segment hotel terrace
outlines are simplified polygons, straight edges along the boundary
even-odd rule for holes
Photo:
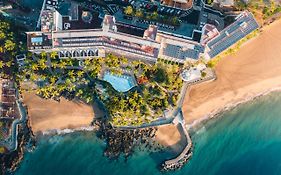
[[[195,61],[202,57],[206,59],[211,59],[231,46],[254,30],[259,27],[252,14],[246,11],[242,12],[236,17],[234,22],[222,30],[217,28],[212,24],[204,23],[197,21],[201,28],[193,29],[190,37],[176,32],[170,32],[163,30],[163,25],[155,22],[150,22],[147,28],[142,27],[136,23],[129,24],[119,20],[121,16],[117,17],[110,15],[101,16],[82,9],[81,7],[75,6],[68,15],[64,16],[59,13],[55,8],[44,9],[41,14],[41,31],[27,32],[27,43],[29,51],[39,53],[43,51],[49,52],[56,51],[61,59],[70,57],[80,59],[91,57],[104,57],[106,54],[113,53],[117,55],[123,55],[129,58],[140,59],[152,62],[156,62],[157,58],[160,58],[182,63],[188,60]],[[190,30],[187,25],[181,25],[181,31],[186,31]]]

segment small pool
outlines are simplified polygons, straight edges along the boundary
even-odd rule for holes
[[[41,37],[33,37],[32,39],[31,37],[31,42],[34,43],[42,43],[43,42],[43,38]]]
[[[104,80],[108,82],[112,85],[114,89],[120,92],[125,92],[129,90],[133,87],[137,85],[136,84],[134,80],[134,77],[127,75],[119,75],[113,74],[109,72],[105,72],[103,77],[103,81]]]

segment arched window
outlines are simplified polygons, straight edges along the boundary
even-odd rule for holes
[[[98,49],[96,49],[95,52],[95,56],[98,56]]]
[[[65,57],[70,58],[68,57],[72,57],[72,56],[71,52],[67,51],[65,53]]]
[[[74,52],[73,50],[73,57],[78,58],[76,57],[80,57],[80,56],[79,52],[75,50]]]
[[[87,57],[87,52],[84,50],[82,50],[81,53],[81,57]]]
[[[59,54],[60,59],[61,57],[65,57],[65,55],[63,51],[60,51]]]
[[[93,50],[88,50],[88,56],[95,56],[95,54]]]

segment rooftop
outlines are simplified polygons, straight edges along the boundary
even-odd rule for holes
[[[38,48],[36,49],[50,48],[52,45],[52,38],[51,33],[36,32],[32,32],[27,34],[27,45],[29,49],[34,49]]]
[[[163,57],[169,59],[175,59],[176,61],[183,62],[188,58],[193,59],[197,59],[203,54],[207,57],[212,58],[223,51],[258,27],[258,25],[250,12],[243,12],[237,17],[233,23],[225,24],[225,15],[220,12],[207,7],[202,6],[198,0],[195,5],[202,7],[201,11],[194,8],[178,13],[178,8],[175,13],[171,13],[171,16],[177,18],[175,23],[168,23],[162,18],[168,18],[167,12],[173,7],[162,7],[158,17],[153,19],[147,18],[152,12],[143,11],[145,18],[141,17],[135,17],[124,14],[123,10],[117,8],[113,15],[103,15],[89,8],[80,6],[76,3],[65,4],[67,15],[62,15],[55,10],[44,10],[42,17],[42,31],[38,32],[28,32],[27,41],[30,50],[43,49],[73,49],[87,47],[96,47],[93,49],[105,49],[100,53],[106,53],[116,49],[127,54],[129,52],[138,55],[142,54],[142,57],[147,56],[152,58]],[[175,3],[180,3],[184,0],[180,0]],[[159,11],[157,6],[154,12]],[[134,6],[135,10],[138,8]]]
[[[167,43],[166,47],[164,47],[163,51],[163,55],[170,57],[176,58],[178,59],[185,60],[186,58],[186,57],[194,59],[198,59],[199,57],[199,55],[200,51],[196,49],[186,48],[181,47],[176,45],[168,44]]]
[[[44,32],[50,32],[53,30],[54,22],[55,24],[54,17],[53,12],[54,14],[54,12],[50,10],[44,10],[42,11],[41,22],[41,31]]]
[[[237,18],[236,16],[236,21],[226,28],[220,32],[220,35],[219,35],[213,39],[207,44],[210,50],[208,53],[211,59],[217,55],[234,44],[235,43],[243,38],[254,30],[258,28],[258,24],[255,20],[252,14],[247,12],[242,12]]]
[[[69,16],[63,16],[62,18],[62,22],[63,30],[69,30],[88,29],[94,29],[101,28],[102,19],[99,18],[99,13],[94,13],[87,11],[80,7],[75,5],[72,5],[68,12]]]
[[[158,27],[158,30],[159,32],[170,33],[183,36],[183,37],[192,38],[193,34],[193,32],[198,26],[198,21],[200,13],[199,11],[194,11],[194,13],[192,13],[189,19],[194,19],[189,22],[188,24],[187,22],[183,23],[182,22],[180,26],[174,26],[154,21],[150,21],[143,19],[135,18],[137,19],[133,20],[129,17],[124,16],[121,11],[116,12],[114,15],[117,23],[127,24],[127,25],[136,27],[141,28],[144,30],[146,30],[150,25],[154,25]]]
[[[234,0],[214,0],[214,3],[217,3],[221,6],[225,7],[230,6],[234,6]]]

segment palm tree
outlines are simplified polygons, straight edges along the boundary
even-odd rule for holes
[[[51,59],[55,59],[58,55],[57,52],[54,51],[50,53],[50,57]]]
[[[89,66],[91,63],[90,59],[88,57],[86,60],[85,58],[84,64],[85,66]]]
[[[136,92],[138,91],[134,91],[133,96],[134,99],[137,99],[139,96],[140,95]]]
[[[51,77],[50,79],[50,83],[53,84],[55,83],[57,79],[55,77]]]
[[[1,59],[0,61],[0,68],[1,70],[4,66],[4,63]]]
[[[79,78],[83,76],[84,74],[84,72],[83,71],[79,71],[78,70],[77,75]]]
[[[158,17],[158,13],[156,11],[151,14],[151,19],[156,20]]]
[[[47,68],[46,62],[47,64],[46,60],[41,58],[42,59],[39,59],[38,63],[41,68],[42,70],[43,68],[43,70]]]
[[[71,69],[68,73],[68,74],[70,78],[74,76],[74,71],[72,70]]]
[[[82,95],[83,94],[83,90],[81,89],[78,90],[78,92],[77,90],[75,95],[78,97]]]
[[[66,61],[62,60],[61,59],[58,65],[59,68],[64,69],[65,69],[67,65]]]
[[[8,39],[8,40],[5,41],[4,47],[6,51],[11,51],[15,49],[16,45],[14,42]]]
[[[135,15],[140,18],[144,17],[143,16],[143,11],[140,9],[137,10]]]
[[[41,58],[46,58],[47,57],[47,53],[43,51],[43,52],[40,53]]]
[[[132,64],[135,68],[136,67],[142,62],[138,61],[133,61]]]
[[[11,67],[13,65],[13,61],[12,60],[7,62],[6,61],[6,66],[9,67]]]
[[[132,6],[128,6],[124,9],[124,13],[127,15],[132,15],[133,14],[133,10]]]

